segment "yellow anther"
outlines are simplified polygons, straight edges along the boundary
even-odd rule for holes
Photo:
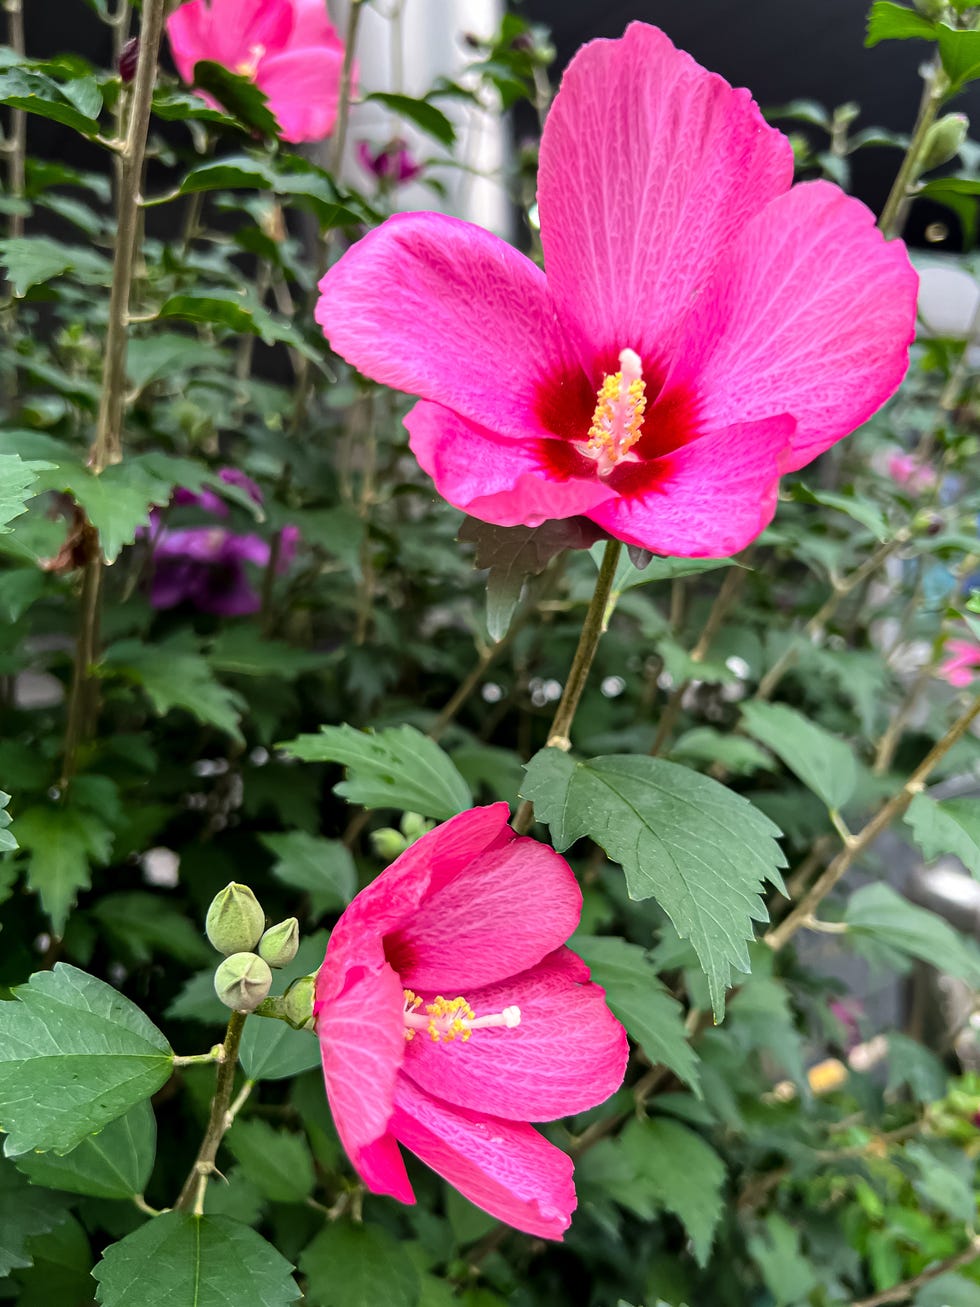
[[[411,1040],[417,1031],[424,1030],[433,1042],[451,1042],[459,1038],[464,1042],[469,1040],[473,1030],[501,1026],[511,1029],[520,1024],[520,1010],[515,1006],[505,1008],[503,1012],[478,1017],[466,999],[460,996],[449,1000],[440,994],[431,1002],[423,1004],[423,1000],[411,990],[404,989],[403,1017],[406,1039]]]
[[[584,450],[597,461],[600,476],[608,475],[622,458],[627,455],[641,435],[646,408],[646,386],[642,376],[642,361],[632,349],[623,349],[619,356],[621,370],[612,374],[606,374],[597,393],[597,401]]]

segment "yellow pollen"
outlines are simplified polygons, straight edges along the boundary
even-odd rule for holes
[[[405,989],[403,1014],[405,1039],[411,1041],[418,1030],[424,1030],[433,1042],[454,1042],[457,1038],[466,1043],[475,1029],[499,1026],[513,1028],[520,1024],[520,1009],[515,1006],[505,1008],[501,1013],[478,1017],[466,999],[460,996],[450,999],[438,995],[431,1003],[423,1003],[423,999],[409,989]]]
[[[642,374],[642,362],[633,349],[623,349],[619,356],[621,370],[613,374],[606,374],[597,393],[597,401],[584,451],[597,460],[599,476],[607,476],[630,451],[640,437],[646,408],[646,387]]]
[[[266,47],[260,42],[249,47],[249,58],[238,62],[235,66],[235,73],[254,79],[259,63],[266,53]]]

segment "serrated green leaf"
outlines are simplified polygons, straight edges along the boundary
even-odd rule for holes
[[[336,792],[354,803],[370,808],[381,807],[416,812],[427,817],[444,820],[470,807],[472,800],[468,787],[448,757],[437,744],[411,726],[388,727],[375,732],[364,732],[345,724],[340,726],[323,726],[319,735],[302,735],[279,746],[302,761],[342,763],[347,769],[345,781],[334,787]]]
[[[252,1182],[268,1200],[281,1202],[301,1202],[312,1193],[315,1178],[312,1157],[304,1136],[286,1130],[277,1129],[261,1119],[236,1120],[226,1139],[227,1145],[236,1158],[245,1177]]]
[[[30,807],[18,815],[17,831],[19,843],[27,856],[27,880],[29,888],[39,894],[43,908],[50,918],[55,935],[62,935],[70,912],[76,901],[78,891],[90,887],[90,868],[92,864],[104,865],[109,859],[113,842],[113,833],[100,817],[80,806],[54,803]]]
[[[747,733],[773,751],[802,782],[822,799],[830,810],[839,810],[849,801],[857,785],[858,773],[855,757],[849,746],[787,705],[750,701],[742,706],[742,724]]]
[[[112,938],[121,955],[132,964],[141,965],[150,961],[154,955],[173,958],[190,966],[202,966],[213,960],[214,954],[201,933],[175,904],[160,895],[142,891],[127,891],[102,896],[93,909],[93,915]]]
[[[0,103],[57,121],[90,138],[99,135],[99,123],[87,110],[95,107],[95,101],[86,85],[80,98],[83,107],[79,108],[70,95],[70,84],[63,85],[42,73],[24,67],[9,67],[0,72]]]
[[[802,1252],[800,1230],[774,1212],[764,1220],[756,1233],[750,1235],[747,1241],[749,1253],[759,1268],[776,1307],[795,1307],[808,1301],[810,1295],[818,1286],[818,1281],[811,1264]]]
[[[263,638],[260,632],[252,626],[238,625],[223,628],[208,648],[207,655],[208,662],[216,671],[247,676],[271,676],[291,680],[306,672],[323,669],[325,661],[324,653],[294,648],[282,641]]]
[[[341,842],[312,836],[301,830],[260,835],[261,842],[278,858],[272,869],[272,875],[284,884],[309,894],[313,914],[318,917],[329,911],[344,908],[356,891],[356,870],[351,853]]]
[[[717,764],[733,775],[744,776],[760,771],[772,770],[773,764],[771,757],[755,742],[743,736],[722,733],[710,727],[696,727],[683,734],[670,749],[670,760],[687,764],[710,765]]]
[[[119,675],[139,685],[148,696],[155,712],[162,716],[174,709],[183,709],[205,724],[215,726],[240,743],[245,743],[239,728],[241,697],[216,680],[206,660],[190,648],[181,637],[154,645],[145,645],[136,640],[120,641],[106,650],[100,670],[103,675]]]
[[[938,801],[921,792],[915,796],[904,817],[927,863],[948,855],[958,857],[976,878],[980,878],[980,799],[961,797]]]
[[[780,888],[784,856],[776,841],[779,829],[742,797],[703,775],[656,758],[609,756],[578,762],[558,749],[544,749],[527,764],[523,795],[534,803],[537,817],[549,824],[556,847],[562,851],[587,834],[624,868],[629,895],[635,899],[656,898],[682,938],[690,938],[706,975],[716,1016],[720,1019],[732,969],[750,970],[746,941],[753,936],[752,922],[768,919],[760,893],[766,879]]]
[[[936,39],[937,25],[924,16],[900,4],[894,3],[890,0],[874,0],[868,19],[865,46],[872,47],[886,39]]]
[[[112,263],[96,251],[86,247],[74,246],[43,236],[30,236],[0,240],[0,261],[16,295],[21,298],[33,287],[70,272],[86,285],[104,286],[111,284]]]
[[[844,917],[852,937],[866,936],[894,951],[923,961],[974,985],[980,984],[980,952],[974,943],[962,936],[939,916],[906,900],[888,885],[876,883],[862,887],[851,896]]]
[[[294,1029],[282,1020],[257,1018],[248,1022],[243,1033],[240,1054],[242,1068],[248,1078],[256,1080],[286,1079],[321,1065],[321,1052],[315,1036],[311,1031]]]
[[[949,93],[953,94],[980,76],[980,31],[954,29],[941,22],[936,28],[940,57],[945,71],[950,81]]]
[[[36,493],[35,486],[40,472],[50,468],[48,463],[36,460],[26,461],[16,454],[1,454],[0,459],[0,530],[6,530],[9,522],[25,511],[27,501]]]
[[[310,1307],[416,1307],[419,1303],[421,1288],[418,1272],[400,1243],[382,1227],[337,1221],[325,1227],[300,1256],[300,1269],[307,1278]]]
[[[16,1001],[0,1003],[0,1126],[7,1134],[6,1153],[13,1156],[36,1150],[67,1153],[160,1088],[171,1075],[173,1055],[164,1036],[136,1006],[110,986],[68,964],[58,963],[53,970],[38,973],[15,991]]]
[[[698,1059],[689,1042],[681,1007],[657,977],[642,948],[615,937],[574,936],[570,946],[589,966],[593,980],[605,989],[608,1004],[632,1038],[640,1044],[650,1063],[664,1065],[700,1095]]]
[[[193,78],[195,87],[205,90],[217,100],[225,110],[243,125],[263,136],[274,137],[279,134],[279,125],[274,115],[268,107],[267,97],[256,84],[252,77],[234,72],[220,63],[204,60],[195,63]]]
[[[98,1282],[97,1301],[105,1307],[232,1307],[285,1307],[302,1296],[290,1273],[292,1268],[276,1249],[253,1230],[225,1216],[200,1216],[170,1210],[155,1218],[107,1249],[92,1273]]]
[[[49,1232],[66,1220],[68,1213],[67,1201],[60,1195],[32,1187],[10,1162],[0,1158],[0,1277],[7,1276],[12,1269],[28,1267],[33,1263],[26,1246],[27,1240],[36,1235]]]
[[[63,1156],[52,1153],[27,1153],[16,1158],[16,1166],[37,1185],[107,1199],[123,1199],[142,1194],[151,1174],[156,1152],[156,1121],[149,1100],[143,1100],[121,1117],[111,1122],[98,1134],[86,1138],[71,1152]]]

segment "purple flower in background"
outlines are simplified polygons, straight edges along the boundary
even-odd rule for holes
[[[359,142],[357,148],[358,160],[367,172],[372,173],[381,183],[396,184],[403,184],[412,180],[422,172],[422,166],[412,155],[405,141],[400,138],[394,138],[387,144],[374,151],[368,141]]]
[[[860,1018],[864,1015],[864,1008],[860,1001],[850,996],[838,999],[832,999],[828,1005],[830,1012],[843,1028],[844,1034],[844,1045],[849,1052],[861,1042]]]

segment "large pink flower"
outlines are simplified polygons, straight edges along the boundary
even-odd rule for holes
[[[266,95],[285,139],[292,142],[321,140],[330,133],[335,122],[344,52],[342,43],[327,18],[324,0],[189,0],[168,19],[167,28],[175,63],[183,80],[192,82],[195,63],[202,60],[214,61],[235,72],[247,74]]]
[[[414,1197],[397,1143],[403,1144],[482,1209],[526,1232],[560,1240],[575,1206],[571,1159],[527,1123],[558,1118],[599,1104],[620,1086],[628,1053],[625,1032],[606,1007],[602,989],[589,982],[588,967],[562,944],[579,924],[582,896],[567,862],[550,848],[512,832],[505,803],[466,811],[423,836],[353,900],[333,931],[317,982],[315,1011],[327,1093],[340,1139],[369,1189],[411,1203]]]
[[[591,42],[571,62],[546,124],[541,147],[538,202],[546,271],[481,228],[433,213],[396,215],[352,248],[323,278],[317,316],[332,346],[368,377],[421,397],[406,419],[413,451],[446,500],[485,521],[509,526],[585,514],[616,538],[658,552],[691,556],[728,554],[751,540],[771,521],[780,473],[803,466],[873,413],[902,381],[914,327],[917,280],[901,242],[885,243],[866,207],[824,181],[791,187],[793,163],[788,139],[765,123],[751,96],[703,69],[653,27],[637,23],[620,40]]]

